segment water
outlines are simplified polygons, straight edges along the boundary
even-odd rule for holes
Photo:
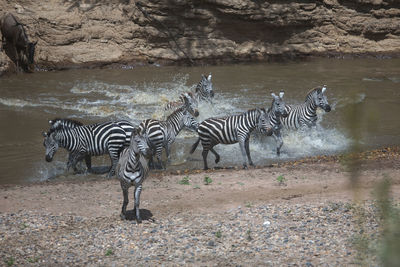
[[[256,164],[263,165],[278,161],[314,155],[339,153],[345,151],[352,142],[359,142],[364,149],[378,148],[383,146],[400,144],[400,121],[396,115],[400,113],[400,59],[381,60],[373,59],[341,60],[321,59],[315,61],[284,63],[198,67],[141,67],[130,69],[71,70],[56,72],[42,72],[9,76],[0,78],[0,119],[2,127],[0,133],[0,183],[20,183],[43,180],[51,178],[62,179],[66,174],[67,153],[61,148],[57,153],[52,163],[45,162],[42,132],[49,129],[48,120],[57,117],[67,117],[79,120],[86,124],[114,119],[128,119],[136,123],[147,118],[165,118],[161,106],[169,100],[176,100],[181,92],[192,90],[200,80],[202,73],[207,74],[211,71],[215,95],[214,105],[205,103],[200,106],[200,121],[209,117],[238,113],[254,107],[269,107],[272,99],[270,93],[285,90],[285,101],[290,104],[302,103],[309,89],[325,84],[328,86],[327,95],[332,108],[330,113],[320,113],[319,129],[306,133],[294,132],[285,134],[280,158],[275,155],[275,141],[271,138],[253,138],[250,145],[252,157]],[[193,155],[188,155],[189,148],[196,140],[196,134],[186,131],[181,133],[172,147],[172,163],[167,169],[202,168],[201,144]],[[242,161],[239,146],[236,144],[227,146],[220,145],[215,148],[221,154],[221,161],[218,166],[240,165]],[[347,110],[357,104],[361,107],[356,127],[361,133],[361,140],[352,140],[346,121]],[[94,164],[101,165],[109,165],[109,156],[97,157]],[[209,167],[215,166],[213,154],[209,154]]]

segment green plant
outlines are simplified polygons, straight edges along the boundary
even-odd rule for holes
[[[241,182],[238,182],[236,183],[242,186],[245,184]]]
[[[247,234],[246,238],[249,242],[250,241],[254,239],[251,237],[251,230],[249,230],[251,229],[247,230],[246,234]]]
[[[178,183],[182,185],[190,185],[189,179],[190,180],[189,176],[186,176],[182,178],[183,179],[178,182]]]
[[[105,256],[110,256],[114,254],[113,250],[110,248],[106,250]]]
[[[14,265],[15,259],[13,257],[9,257],[6,261],[6,263],[9,267],[10,266]]]
[[[278,180],[279,184],[283,184],[286,180],[286,178],[282,175],[281,175],[277,177],[277,182]]]
[[[215,235],[217,238],[221,238],[222,236],[222,234],[220,230],[218,230],[215,234]]]
[[[248,208],[251,208],[252,204],[251,202],[248,202],[244,205]]]
[[[211,184],[213,182],[211,178],[207,176],[205,176],[204,179],[204,184],[207,185]]]
[[[37,257],[33,257],[35,258],[29,258],[26,260],[30,263],[34,263],[38,262],[39,258]]]
[[[198,185],[196,185],[192,188],[195,189],[200,189],[200,186]]]

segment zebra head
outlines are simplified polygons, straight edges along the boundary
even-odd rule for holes
[[[190,130],[197,132],[199,125],[199,124],[195,118],[189,112],[185,111],[183,114],[182,120],[185,127],[189,129]]]
[[[199,94],[202,99],[205,99],[210,101],[212,100],[210,99],[214,97],[214,93],[211,80],[212,77],[210,72],[210,74],[207,77],[203,74],[202,73],[202,78],[196,88],[196,93]]]
[[[284,117],[284,118],[288,116],[288,113],[286,109],[286,105],[283,99],[284,93],[285,92],[281,91],[278,96],[273,93],[271,93],[271,94],[273,98],[272,107],[272,111],[275,116],[280,117],[280,116]]]
[[[135,154],[142,154],[145,158],[149,158],[152,154],[152,152],[147,142],[146,134],[140,132],[140,129],[134,128],[132,132],[131,141],[131,147],[132,147]]]
[[[326,85],[325,84],[322,88],[320,87],[315,88],[312,92],[312,99],[316,106],[321,108],[326,112],[330,112],[331,110],[331,108],[327,100],[327,98],[325,94],[324,94],[327,88],[326,89]]]
[[[199,112],[197,108],[197,101],[193,98],[191,94],[185,93],[183,96],[184,105],[184,109],[186,110],[194,116],[197,117],[199,116]]]
[[[54,132],[52,133],[43,132],[44,140],[43,144],[46,149],[45,156],[45,158],[47,162],[51,162],[55,154],[59,147],[59,144],[56,139],[55,141],[54,135],[56,134]]]
[[[270,136],[273,134],[273,130],[271,124],[270,126],[268,115],[265,109],[261,109],[257,108],[256,110],[258,113],[259,114],[257,126],[258,131],[269,136]]]

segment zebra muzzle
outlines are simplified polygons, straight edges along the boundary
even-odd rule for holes
[[[50,155],[46,155],[45,158],[45,159],[47,162],[51,162],[52,161],[52,157]]]

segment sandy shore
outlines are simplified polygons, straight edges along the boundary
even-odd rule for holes
[[[31,265],[44,266],[67,265],[73,266],[92,265],[116,266],[131,265],[220,265],[224,266],[249,265],[286,265],[317,266],[321,265],[340,266],[356,264],[362,260],[375,264],[379,259],[373,253],[368,256],[361,255],[355,248],[361,234],[373,243],[378,242],[380,223],[377,219],[374,190],[379,182],[388,177],[392,180],[391,192],[394,204],[400,204],[400,154],[398,148],[381,150],[364,154],[359,174],[357,190],[353,190],[350,183],[350,173],[340,157],[317,157],[279,165],[242,170],[230,170],[192,171],[180,174],[164,173],[152,173],[145,182],[141,200],[141,211],[146,220],[139,225],[134,221],[122,221],[119,216],[123,196],[117,179],[107,180],[103,177],[89,176],[82,181],[69,177],[65,180],[23,185],[0,186],[0,245],[1,265]],[[365,213],[361,225],[356,207],[361,207]],[[128,209],[133,209],[133,190],[131,190]],[[209,177],[212,183],[205,185],[204,178]],[[185,176],[190,184],[180,183]],[[355,205],[354,196],[360,205]]]

